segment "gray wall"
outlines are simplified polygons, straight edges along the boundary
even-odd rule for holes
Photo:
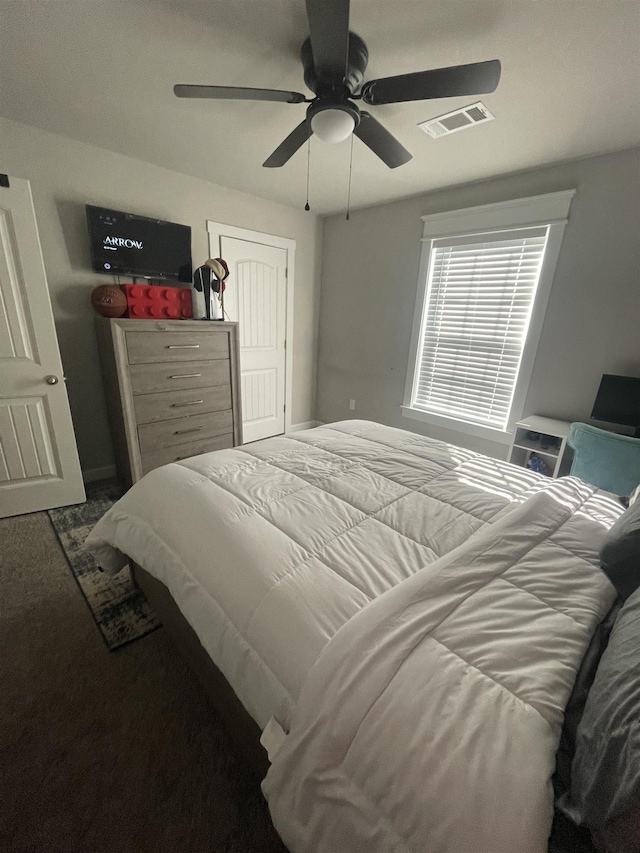
[[[569,420],[587,420],[603,372],[640,374],[640,149],[633,149],[458,187],[354,212],[347,223],[342,215],[326,218],[324,226],[316,418],[329,422],[356,416],[443,438],[504,459],[506,447],[459,432],[453,433],[402,417],[401,412],[421,248],[422,215],[568,189],[577,189],[564,237],[524,411]],[[349,398],[356,399],[356,412],[348,411]]]
[[[297,240],[295,273],[293,355],[293,424],[314,419],[320,256],[322,230],[321,221],[313,215],[177,173],[19,123],[0,118],[0,171],[30,180],[61,352],[64,364],[81,463],[84,470],[109,466],[113,459],[94,332],[94,316],[89,299],[92,288],[111,280],[91,272],[84,204],[91,203],[179,222],[192,226],[193,258],[197,266],[209,256],[206,223],[208,219]]]

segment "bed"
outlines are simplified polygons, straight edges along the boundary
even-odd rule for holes
[[[271,764],[255,751],[257,768],[269,767],[263,786],[276,827],[293,853],[426,850],[435,853],[538,853],[546,850],[553,809],[551,782],[564,710],[589,639],[615,600],[615,590],[597,565],[601,537],[623,510],[614,499],[572,477],[554,482],[521,468],[412,433],[362,421],[347,421],[190,459],[154,470],[133,487],[100,521],[86,543],[106,571],[117,572],[132,563],[138,580],[177,631],[212,692],[220,697],[228,720],[237,720],[247,745],[261,733]]]

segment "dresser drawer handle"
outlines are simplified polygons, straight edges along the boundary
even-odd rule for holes
[[[204,424],[200,426],[182,430],[178,430],[174,431],[173,435],[178,435],[195,432],[205,429],[205,428]]]
[[[188,374],[169,375],[171,376],[168,377],[172,379],[179,378],[195,378],[200,377],[203,375],[200,373],[190,373]]]
[[[195,405],[203,404],[205,400],[202,399],[198,400],[171,404],[171,407],[179,407]]]
[[[175,349],[196,348],[200,348],[200,344],[186,344],[182,345],[168,345],[167,348],[170,349]]]
[[[207,452],[206,450],[201,450],[203,451],[197,451],[199,452],[193,454],[182,456],[177,457],[174,461],[180,461],[185,459],[192,458],[192,456],[201,455]]]

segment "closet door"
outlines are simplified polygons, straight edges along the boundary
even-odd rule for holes
[[[238,321],[239,331],[244,444],[285,432],[285,390],[287,284],[287,251],[280,247],[230,237],[222,236],[221,241],[222,254],[230,269],[229,285],[224,295],[224,308],[229,320]]]

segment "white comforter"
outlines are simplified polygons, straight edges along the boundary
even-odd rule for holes
[[[276,827],[293,853],[544,853],[552,818],[551,780],[564,709],[591,632],[613,602],[614,590],[598,567],[598,550],[602,534],[620,511],[614,501],[573,478],[540,484],[538,493],[470,538],[468,542],[389,591],[351,618],[327,645],[303,686],[289,732],[263,784]]]
[[[198,457],[154,470],[134,486],[98,523],[86,543],[106,570],[119,571],[129,556],[166,585],[202,643],[261,728],[274,716],[285,728],[311,666],[336,631],[369,602],[437,560],[508,509],[541,480],[537,474],[423,436],[362,421],[349,421]]]
[[[208,652],[261,728],[275,717],[287,732],[264,784],[276,826],[293,853],[543,853],[552,815],[550,781],[565,702],[592,631],[613,600],[613,589],[598,568],[597,552],[604,531],[621,511],[614,501],[573,479],[551,482],[531,472],[417,435],[366,422],[350,421],[199,457],[152,471],[129,491],[96,526],[87,543],[106,570],[119,571],[129,556],[166,585]]]

